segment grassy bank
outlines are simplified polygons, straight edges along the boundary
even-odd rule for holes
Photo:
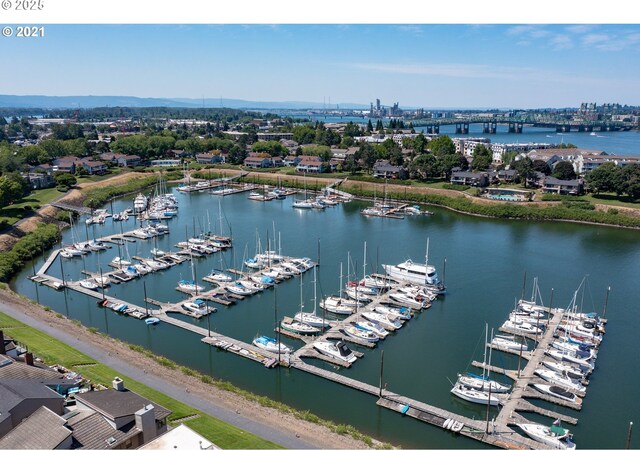
[[[571,221],[634,228],[640,228],[640,217],[622,214],[616,210],[600,211],[584,205],[591,202],[565,197],[559,202],[554,202],[550,205],[535,203],[481,203],[467,197],[420,192],[418,188],[407,187],[401,192],[395,192],[391,189],[387,189],[387,197],[394,200],[440,206],[464,213],[494,218],[545,221]],[[360,197],[372,197],[381,194],[375,185],[371,185],[366,182],[344,183],[338,189]],[[246,181],[262,184],[274,185],[278,183],[286,187],[302,188],[303,184],[300,180],[283,177],[279,180],[263,177],[253,172],[246,177]],[[310,190],[318,190],[326,185],[325,180],[306,178],[306,187]]]
[[[141,190],[158,183],[158,177],[143,173],[140,173],[140,177],[134,178],[122,184],[90,188],[83,191],[84,197],[83,204],[88,207],[93,208],[97,208],[114,198]]]
[[[126,386],[133,391],[172,411],[169,422],[173,422],[190,417],[194,417],[183,422],[205,437],[223,448],[280,448],[276,444],[251,434],[208,415],[151,388],[137,381],[122,375],[117,372],[71,347],[55,339],[41,331],[28,326],[7,315],[0,313],[0,328],[8,335],[25,345],[36,355],[42,359],[49,365],[60,364],[83,375],[94,383],[100,383],[109,387],[114,377],[118,376],[125,380]]]
[[[11,205],[0,208],[0,230],[12,225],[20,220],[31,216],[42,206],[63,195],[63,193],[54,188],[35,190],[29,195],[23,198],[18,202]]]
[[[5,282],[9,280],[30,261],[38,255],[51,248],[55,243],[59,241],[61,235],[58,227],[54,224],[41,224],[35,230],[21,238],[12,246],[11,250],[0,253],[0,281]]]

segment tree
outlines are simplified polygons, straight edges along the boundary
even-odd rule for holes
[[[441,171],[437,160],[433,154],[423,154],[416,157],[409,165],[409,170],[411,177],[419,179],[428,179],[433,178],[439,175]]]
[[[612,162],[607,162],[589,172],[584,179],[586,179],[588,188],[593,192],[597,193],[604,192],[614,192],[616,183],[617,174],[620,169]]]
[[[313,143],[316,135],[315,129],[307,125],[301,126],[295,126],[292,131],[293,135],[293,140],[300,144],[300,145]]]
[[[236,145],[230,149],[228,154],[227,159],[230,164],[242,164],[247,155],[247,151],[242,146]]]
[[[358,168],[357,162],[356,161],[354,155],[348,155],[345,159],[343,165],[343,171],[348,172],[350,172],[353,176],[357,172]]]
[[[473,153],[472,170],[477,171],[482,171],[487,169],[491,165],[492,159],[492,153],[484,144],[478,144],[474,149]]]
[[[24,194],[22,185],[14,179],[8,176],[0,176],[0,207],[3,207],[9,205],[22,198]]]
[[[58,186],[62,186],[67,188],[71,188],[73,186],[77,184],[77,180],[72,174],[63,172],[59,172],[54,175],[54,177]]]
[[[429,150],[437,157],[440,157],[449,154],[454,154],[456,151],[455,145],[452,140],[448,135],[442,135],[437,138],[430,141],[428,145]]]
[[[533,161],[528,157],[526,157],[521,160],[513,164],[513,165],[519,176],[522,179],[525,189],[528,185],[528,181],[535,176],[535,171],[533,167]]]
[[[640,198],[640,165],[636,164],[629,164],[620,169],[620,175],[621,185],[623,192],[630,196],[634,200]]]
[[[373,125],[371,119],[369,119],[367,125],[367,132],[369,133],[373,132]]]
[[[453,153],[455,154],[447,154],[439,158],[438,158],[440,173],[445,178],[449,179],[453,170],[453,168],[458,167],[463,170],[467,170],[469,166],[468,160],[461,154]]]
[[[550,175],[551,173],[551,169],[547,163],[545,161],[537,159],[533,161],[533,168],[535,171],[543,173],[545,175]]]
[[[276,141],[260,141],[253,144],[252,149],[254,152],[261,153],[266,153],[273,157],[286,155],[286,150],[284,146],[280,142]]]
[[[555,166],[552,173],[552,176],[558,179],[563,180],[571,180],[576,179],[576,174],[572,163],[568,161],[559,161]]]

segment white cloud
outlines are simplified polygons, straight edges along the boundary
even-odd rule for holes
[[[386,63],[354,63],[349,68],[372,72],[390,73],[399,75],[444,77],[453,78],[488,79],[515,81],[524,85],[528,82],[537,82],[567,84],[601,85],[606,80],[595,78],[590,78],[582,74],[575,74],[529,67],[517,67],[474,64],[418,64]],[[606,82],[613,82],[610,78]]]
[[[583,34],[588,32],[594,29],[595,27],[591,25],[574,25],[566,27],[566,31],[567,31],[574,34]]]
[[[423,34],[424,30],[422,26],[416,25],[401,25],[397,27],[400,31],[409,33],[414,34],[419,34],[417,35]]]
[[[573,43],[570,37],[566,35],[555,35],[551,40],[551,45],[554,50],[565,50],[573,48]]]
[[[611,38],[607,35],[603,34],[587,34],[582,38],[582,42],[583,44],[588,46],[589,45],[599,44],[604,42],[608,42]]]

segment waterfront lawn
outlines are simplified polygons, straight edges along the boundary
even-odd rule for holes
[[[592,203],[599,204],[614,206],[619,206],[640,209],[640,199],[634,200],[628,196],[624,195],[620,196],[614,193],[600,193],[598,194],[588,194],[582,197],[592,202]]]
[[[0,209],[0,220],[5,219],[9,225],[12,225],[24,218],[31,216],[35,210],[57,198],[65,194],[54,188],[35,190],[29,195],[24,197],[18,202]]]
[[[110,178],[125,172],[130,171],[125,168],[118,167],[110,168],[108,173],[103,175],[89,175],[80,177],[76,177],[78,184],[83,184],[87,183],[92,182],[102,181]]]
[[[49,365],[58,364],[77,372],[93,383],[97,383],[110,387],[113,379],[118,376],[125,381],[125,386],[132,391],[172,411],[169,422],[189,417],[195,418],[182,421],[209,440],[224,448],[280,448],[274,443],[266,440],[219,420],[149,387],[137,381],[123,375],[39,330],[28,326],[10,316],[0,313],[0,329],[5,330],[5,334],[14,338]],[[71,322],[69,326],[81,326]]]

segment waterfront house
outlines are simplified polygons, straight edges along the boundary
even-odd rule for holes
[[[600,155],[581,155],[576,158],[574,165],[577,173],[584,175],[606,163],[612,163],[619,167],[623,167],[629,164],[640,164],[640,156],[620,155],[612,155],[602,154]]]
[[[583,192],[584,182],[582,179],[570,180],[560,180],[554,177],[546,176],[542,182],[542,188],[544,193],[550,193],[564,195],[578,195]]]
[[[373,166],[373,176],[379,178],[397,178],[402,168],[399,166],[392,165],[388,160],[377,160]]]
[[[124,383],[120,378],[116,377],[113,382],[113,389],[86,392],[75,396],[78,414],[68,419],[67,425],[73,432],[74,438],[83,448],[136,448],[154,439],[167,431],[167,418],[172,412],[125,388]]]
[[[54,177],[52,175],[53,172],[51,167],[49,165],[49,170],[45,171],[38,168],[33,168],[28,172],[21,174],[22,178],[26,180],[32,190],[43,189],[54,187],[56,184]]]
[[[319,173],[323,171],[322,162],[321,158],[318,156],[306,155],[302,155],[299,157],[299,161],[296,167],[296,171],[304,173]]]
[[[103,174],[107,172],[107,168],[106,164],[102,161],[95,161],[88,158],[83,158],[81,161],[81,166],[91,175],[99,175]]]
[[[201,164],[213,164],[222,162],[221,152],[218,150],[214,150],[206,153],[200,153],[196,154],[196,161]]]
[[[244,166],[248,168],[267,168],[272,167],[272,162],[271,157],[267,154],[260,154],[260,156],[248,156],[244,161]],[[255,155],[257,154],[252,154]]]
[[[283,161],[285,166],[290,167],[294,167],[298,165],[301,160],[301,156],[292,155],[288,155],[290,156],[285,157],[284,161]]]
[[[53,160],[53,172],[62,172],[74,174],[76,170],[76,166],[80,164],[80,158],[73,156],[65,156]]]
[[[106,163],[117,164],[117,157],[115,153],[111,152],[105,152],[98,155],[99,159],[105,162]]]
[[[117,154],[117,164],[122,167],[133,167],[141,164],[142,160],[140,156],[134,155],[129,155]]]
[[[284,165],[284,160],[279,156],[275,156],[271,158],[273,168],[274,167],[283,167]]]
[[[451,184],[464,185],[479,187],[485,187],[489,185],[489,175],[485,172],[471,172],[458,170],[453,172],[450,180]]]

